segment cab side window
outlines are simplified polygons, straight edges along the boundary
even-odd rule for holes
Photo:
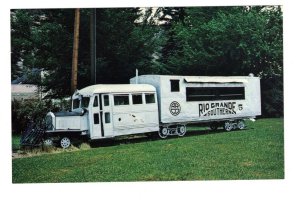
[[[103,99],[104,97],[104,106],[109,106],[109,96],[108,95],[104,95]]]
[[[155,103],[155,95],[153,94],[145,94],[146,104]]]
[[[143,104],[142,95],[143,94],[132,94],[132,103],[135,104]]]
[[[129,105],[129,95],[114,95],[114,105],[116,106],[125,105]]]
[[[93,107],[98,107],[98,96],[95,96],[93,104]]]

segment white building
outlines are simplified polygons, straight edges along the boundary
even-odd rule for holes
[[[29,84],[12,84],[11,87],[11,99],[14,100],[14,99],[18,100],[33,99],[37,99],[39,98],[38,91],[38,87],[37,85]]]

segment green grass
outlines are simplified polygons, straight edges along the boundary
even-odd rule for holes
[[[255,122],[248,122],[248,129],[241,131],[225,132],[221,130],[213,132],[200,128],[190,127],[189,131],[185,137],[170,137],[170,139],[162,140],[134,139],[116,141],[114,145],[90,149],[52,154],[43,154],[39,156],[24,158],[13,159],[12,164],[12,176],[13,183],[59,182],[91,182],[114,181],[158,181],[181,180],[226,180],[249,179],[284,179],[284,160],[283,119],[262,119]]]

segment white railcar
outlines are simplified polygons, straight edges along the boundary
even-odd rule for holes
[[[90,86],[77,91],[72,96],[72,112],[61,112],[55,113],[49,112],[46,117],[48,139],[44,140],[46,144],[52,144],[54,138],[58,138],[62,147],[66,148],[70,146],[72,138],[81,135],[86,135],[90,140],[109,138],[125,135],[159,131],[159,126],[156,91],[154,87],[150,85],[142,84],[135,85],[129,84],[124,84],[104,85],[100,84]]]
[[[45,144],[52,144],[54,139],[59,140],[62,147],[65,148],[69,147],[71,143],[71,139],[77,136],[84,136],[91,140],[110,138],[123,135],[136,134],[152,132],[158,132],[161,138],[165,138],[169,135],[176,135],[183,136],[186,132],[186,124],[193,123],[209,123],[212,129],[216,129],[220,126],[224,126],[225,130],[229,131],[235,128],[243,129],[245,126],[244,119],[251,119],[261,114],[260,93],[260,81],[258,77],[248,76],[225,77],[193,76],[144,75],[135,77],[130,80],[130,84],[122,84],[106,85],[102,84],[89,86],[75,92],[72,97],[72,110],[69,112],[48,113],[46,117],[47,131],[47,137],[44,141]]]

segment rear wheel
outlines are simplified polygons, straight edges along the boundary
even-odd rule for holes
[[[186,126],[184,125],[180,125],[178,131],[178,136],[184,136],[186,132]]]
[[[164,139],[165,138],[168,136],[168,128],[164,127],[162,127],[158,133],[160,138]]]
[[[227,131],[231,131],[233,128],[233,126],[231,122],[230,121],[226,121],[224,124],[224,129]]]
[[[67,137],[63,137],[60,141],[60,146],[65,149],[70,147],[71,145],[71,140]]]
[[[237,124],[238,129],[243,130],[241,129],[245,129],[245,124],[244,120],[239,120]]]

